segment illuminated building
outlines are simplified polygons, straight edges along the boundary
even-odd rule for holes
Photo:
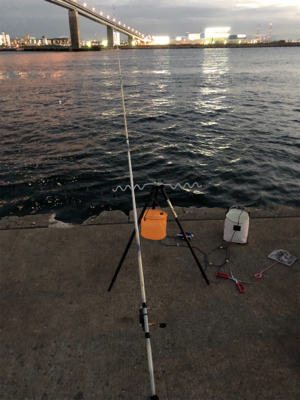
[[[170,40],[169,36],[153,36],[152,39],[152,44],[157,45],[162,45],[169,44]]]
[[[4,32],[3,31],[1,35],[0,33],[0,46],[8,47],[12,47],[11,46],[10,36]]]
[[[206,28],[204,33],[205,35],[205,42],[206,44],[223,43],[227,42],[228,38],[230,34],[230,27],[213,27],[211,28]]]

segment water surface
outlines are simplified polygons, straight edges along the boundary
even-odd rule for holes
[[[300,53],[298,48],[227,49],[131,50],[120,52],[127,118],[135,183],[142,185],[157,179],[163,179],[165,183],[198,183],[203,185],[199,190],[167,190],[174,206],[225,207],[235,204],[247,206],[291,205],[299,206],[300,88]],[[117,56],[116,50],[84,53],[0,53],[1,113],[0,183],[1,187],[0,216],[55,212],[60,220],[80,222],[104,210],[119,209],[127,212],[132,208],[130,191],[114,193],[110,188],[129,184],[129,177]],[[144,192],[137,191],[137,206],[143,206],[148,193],[149,187]]]

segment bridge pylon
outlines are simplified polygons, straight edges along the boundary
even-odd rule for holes
[[[80,34],[79,23],[78,14],[77,10],[69,10],[69,21],[70,29],[71,43],[72,49],[76,50],[81,48],[81,43]]]
[[[109,26],[107,26],[107,45],[110,49],[111,48],[114,46],[114,37],[113,32],[114,34],[113,28]]]
[[[132,43],[134,39],[132,36],[128,35],[128,42],[129,46],[132,46]]]

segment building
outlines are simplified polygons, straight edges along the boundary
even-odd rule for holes
[[[201,33],[187,33],[187,36],[177,36],[174,41],[173,39],[171,42],[173,44],[204,44],[204,35],[201,31]]]
[[[186,36],[177,36],[172,42],[172,44],[198,44],[202,45],[217,44],[237,44],[246,43],[246,35],[242,34],[232,35],[230,33],[230,27],[216,27],[211,28],[206,28],[204,32],[202,31],[198,33],[190,33]]]
[[[245,43],[246,41],[246,35],[244,34],[239,34],[237,35],[229,35],[228,39],[228,43],[237,44]]]
[[[24,35],[21,39],[17,38],[12,39],[12,44],[14,47],[35,46],[49,46],[53,45],[58,46],[69,46],[71,45],[71,41],[69,37],[65,36],[58,37],[56,38],[48,39],[44,36],[43,35],[41,39],[37,39],[34,37],[32,37],[28,34]]]
[[[47,39],[48,45],[65,46],[70,46],[71,44],[71,39],[69,37],[65,36],[61,36],[57,38]]]
[[[157,45],[166,45],[170,43],[170,39],[169,36],[152,36],[152,42],[150,42],[150,44]]]
[[[206,28],[204,33],[205,39],[205,44],[212,44],[219,43],[226,44],[230,35],[230,27],[214,27],[210,28]]]
[[[4,32],[3,31],[1,35],[0,33],[0,46],[7,47],[11,48],[11,43],[10,36]]]
[[[36,39],[35,37],[31,37],[28,33],[26,35],[21,38],[21,44],[24,45],[36,45],[37,43]]]
[[[200,39],[201,33],[189,33],[188,36],[188,40],[191,41],[200,41]]]

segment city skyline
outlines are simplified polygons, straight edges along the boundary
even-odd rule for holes
[[[268,36],[270,23],[273,25],[272,34],[272,40],[289,39],[296,40],[300,39],[300,7],[297,0],[275,1],[271,0],[257,1],[246,1],[239,3],[231,1],[215,0],[212,6],[210,1],[204,0],[200,3],[193,0],[187,0],[183,3],[175,0],[171,1],[167,0],[163,1],[154,0],[150,3],[141,3],[135,0],[108,0],[104,6],[100,0],[86,0],[87,8],[91,9],[94,7],[96,12],[103,11],[104,15],[109,15],[129,25],[147,35],[167,35],[171,37],[182,36],[188,32],[193,33],[199,32],[208,27],[219,26],[231,26],[231,33],[241,33],[246,34],[248,38],[255,37],[260,22],[260,36]],[[18,5],[9,3],[4,0],[0,0],[0,30],[8,33],[12,37],[24,36],[26,32],[35,37],[69,35],[69,26],[67,10],[49,3],[43,0],[19,0]],[[106,36],[106,28],[80,16],[80,29],[82,39],[99,38]],[[78,4],[83,4],[83,0],[77,0]]]

